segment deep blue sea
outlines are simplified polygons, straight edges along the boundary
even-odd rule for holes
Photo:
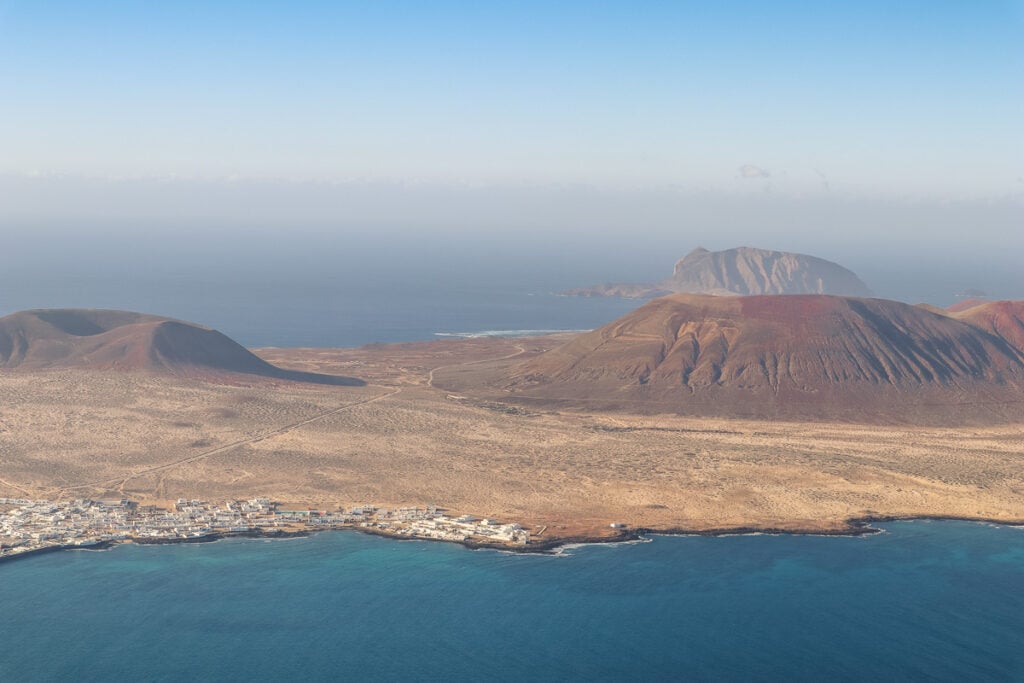
[[[1024,672],[1024,529],[955,522],[886,523],[886,533],[867,537],[736,536],[732,537],[655,537],[646,543],[575,547],[557,556],[524,556],[423,541],[395,541],[349,532],[327,532],[303,539],[237,540],[178,546],[122,546],[105,552],[69,551],[0,564],[0,680],[52,680],[287,680],[546,681],[550,680],[723,681],[1022,681]]]

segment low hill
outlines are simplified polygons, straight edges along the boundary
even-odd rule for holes
[[[220,332],[199,325],[157,316],[123,311],[72,309],[26,310],[0,318],[0,368],[11,370],[35,370],[55,368],[72,368],[102,370],[143,371],[209,377],[226,373],[329,384],[362,384],[360,380],[284,370],[264,361]]]
[[[1009,345],[1018,349],[1024,349],[1024,301],[995,301],[977,304],[954,313],[953,317],[973,325],[984,330],[1001,339]]]
[[[524,401],[648,412],[672,412],[707,416],[931,423],[954,421],[1001,421],[1024,417],[1024,344],[1020,344],[1020,303],[1003,308],[972,308],[961,319],[893,301],[819,295],[734,297],[676,294],[657,299],[618,320],[511,368],[495,385],[514,399]]]
[[[870,290],[853,272],[835,263],[808,255],[744,247],[715,252],[699,248],[676,262],[672,276],[656,284],[604,284],[593,287],[568,290],[566,294],[582,296],[608,296],[630,298],[651,298],[671,293],[698,293],[735,296],[777,294],[828,294],[854,296],[870,296]]]
[[[989,300],[978,297],[973,297],[971,298],[963,299],[957,302],[945,309],[948,313],[959,313],[974,307],[989,303]]]

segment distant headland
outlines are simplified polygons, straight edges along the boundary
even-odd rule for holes
[[[871,290],[853,272],[835,263],[809,255],[747,247],[740,247],[722,251],[712,252],[702,248],[697,248],[676,262],[671,276],[654,284],[635,284],[611,283],[567,290],[564,294],[576,296],[593,296],[647,299],[674,293],[695,293],[730,296],[745,295],[828,294],[852,296],[871,296]]]

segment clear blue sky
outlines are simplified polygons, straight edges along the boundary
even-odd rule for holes
[[[259,179],[338,181],[363,179],[418,183],[551,186],[582,184],[615,189],[676,186],[697,191],[849,192],[855,194],[1003,197],[1024,193],[1024,3],[992,0],[700,2],[108,2],[0,0],[0,173],[120,178]]]

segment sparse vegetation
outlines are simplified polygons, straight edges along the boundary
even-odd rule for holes
[[[521,521],[552,535],[608,534],[611,520],[626,523],[630,528],[707,529],[738,527],[837,529],[854,517],[935,515],[1014,520],[1024,519],[1024,475],[1019,465],[1022,425],[965,429],[905,427],[694,418],[674,415],[639,416],[621,412],[538,412],[529,416],[447,398],[449,392],[426,385],[428,368],[449,365],[446,376],[459,372],[458,363],[508,356],[522,343],[528,357],[538,345],[520,340],[478,339],[341,350],[268,350],[259,353],[275,364],[331,374],[359,362],[369,387],[339,387],[282,382],[221,385],[165,376],[72,370],[0,374],[5,407],[0,407],[0,495],[46,498],[126,496],[143,502],[188,497],[225,499],[261,494],[295,505],[335,505],[370,500],[397,507],[429,499],[450,509]],[[210,448],[190,445],[208,439]]]

